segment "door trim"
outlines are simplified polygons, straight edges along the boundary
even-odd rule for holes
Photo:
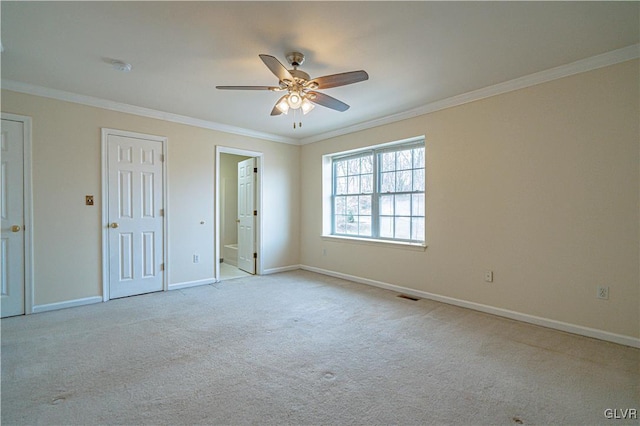
[[[168,193],[167,164],[168,163],[167,150],[168,138],[163,136],[152,135],[108,128],[101,128],[101,135],[102,188],[101,200],[102,208],[101,216],[102,240],[102,271],[103,289],[102,302],[110,301],[110,293],[109,284],[110,280],[109,263],[109,242],[108,233],[109,229],[108,204],[109,189],[108,180],[108,148],[107,141],[109,135],[156,141],[162,143],[162,155],[163,159],[162,164],[163,200],[162,207],[164,211],[163,220],[163,254],[162,261],[164,265],[163,284],[163,291],[167,291],[169,279],[168,252],[169,224]]]
[[[33,258],[33,196],[32,173],[32,119],[31,117],[1,112],[1,119],[19,122],[23,123],[23,160],[24,164],[23,171],[23,187],[24,193],[23,204],[24,226],[24,306],[26,315],[32,314],[34,305],[34,281]]]
[[[263,250],[262,225],[264,208],[263,210],[262,184],[264,165],[263,153],[261,152],[240,149],[216,145],[215,164],[215,193],[214,220],[215,224],[214,229],[214,273],[216,282],[220,282],[220,264],[219,260],[221,255],[220,238],[220,166],[220,154],[231,154],[256,158],[256,166],[258,170],[255,187],[256,193],[256,208],[258,213],[255,227],[255,240],[257,256],[256,265],[256,275],[263,275],[263,261],[262,256]]]

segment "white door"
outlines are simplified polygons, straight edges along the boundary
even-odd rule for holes
[[[25,244],[24,229],[24,123],[16,121],[2,119],[0,130],[1,141],[0,201],[1,223],[1,239],[0,248],[1,264],[0,271],[1,293],[1,304],[0,309],[2,317],[25,314],[25,293],[24,278],[25,274],[24,251]]]
[[[163,290],[163,166],[163,143],[159,141],[111,134],[107,134],[108,176],[108,204],[109,298],[117,298]]]
[[[255,224],[256,220],[255,211],[255,185],[256,177],[255,166],[256,162],[255,158],[251,158],[238,163],[238,268],[255,275],[256,270],[255,247]]]

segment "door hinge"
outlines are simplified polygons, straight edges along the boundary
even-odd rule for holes
[[[159,214],[160,216],[164,216],[164,209],[160,209]]]
[[[164,162],[164,154],[160,154],[160,162]]]
[[[256,216],[257,216],[257,210],[254,210],[253,215]]]
[[[160,270],[163,271],[164,271],[165,268],[164,263],[161,263],[160,266]]]
[[[257,173],[258,172],[258,168],[256,166],[254,169],[254,173]]]
[[[253,256],[254,259],[257,259],[257,253],[254,253]]]

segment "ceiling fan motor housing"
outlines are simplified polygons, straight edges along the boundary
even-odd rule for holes
[[[298,52],[291,52],[286,55],[286,58],[290,65],[294,67],[294,68],[301,65],[304,61],[305,58],[303,53]]]
[[[309,74],[300,70],[294,69],[290,70],[289,69],[290,74],[300,83],[302,83],[309,80],[310,78]]]

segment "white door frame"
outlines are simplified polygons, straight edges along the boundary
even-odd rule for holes
[[[33,241],[33,198],[32,175],[32,121],[31,117],[1,112],[1,119],[4,119],[23,123],[23,160],[24,164],[23,173],[23,181],[24,197],[23,204],[24,226],[24,302],[25,314],[29,314],[33,313],[34,300]]]
[[[221,204],[220,195],[220,154],[231,154],[256,158],[256,166],[258,169],[255,188],[256,192],[256,208],[258,212],[255,231],[255,240],[257,256],[256,267],[256,275],[263,275],[262,242],[262,227],[263,213],[262,180],[264,165],[263,156],[262,152],[253,151],[221,146],[216,146],[215,169],[215,201],[214,212],[215,216],[214,237],[215,242],[214,249],[214,273],[216,282],[220,282],[220,263],[219,261],[221,252],[220,241],[220,208]]]
[[[110,299],[109,281],[110,283],[109,260],[109,230],[108,201],[109,197],[108,154],[108,136],[110,135],[149,140],[157,141],[162,143],[162,159],[163,205],[162,204],[163,214],[163,255],[162,262],[164,266],[163,283],[163,291],[167,291],[169,279],[168,254],[168,238],[169,234],[168,223],[169,212],[168,209],[167,154],[167,150],[168,138],[166,137],[107,128],[101,128],[101,135],[102,179],[102,193],[101,197],[102,209],[101,228],[102,226],[102,255],[103,303]]]

